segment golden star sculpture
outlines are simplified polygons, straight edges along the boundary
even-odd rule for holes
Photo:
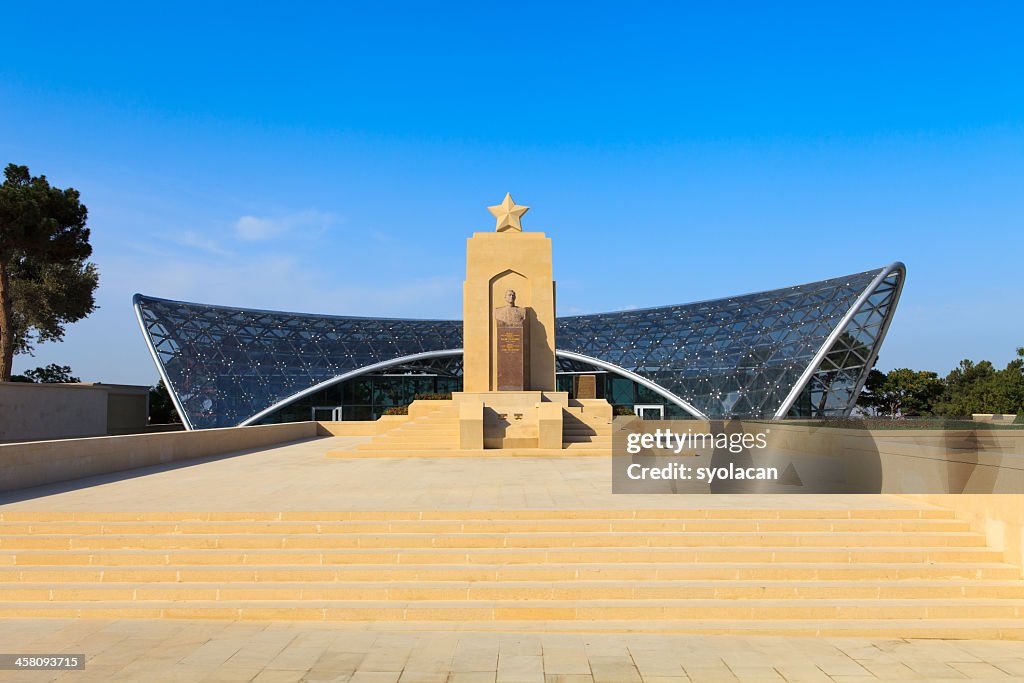
[[[522,232],[521,218],[529,209],[529,207],[516,205],[510,195],[510,193],[506,193],[505,197],[501,204],[494,206],[489,206],[488,210],[496,217],[497,221],[496,230],[502,232],[510,230]]]

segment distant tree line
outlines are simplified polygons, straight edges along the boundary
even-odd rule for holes
[[[1018,422],[1024,422],[1024,346],[1017,349],[1017,358],[1008,363],[1005,369],[997,370],[990,361],[975,362],[965,359],[943,379],[937,373],[900,368],[885,373],[875,370],[870,372],[863,391],[858,400],[858,405],[872,414],[892,417],[921,416],[967,416],[977,413],[1018,414]]]
[[[14,382],[35,383],[77,383],[81,382],[80,378],[73,376],[70,366],[62,365],[51,363],[51,364],[26,371],[21,374],[12,376],[10,381]]]

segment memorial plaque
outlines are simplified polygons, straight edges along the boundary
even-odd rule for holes
[[[525,391],[526,367],[526,340],[524,326],[508,326],[499,324],[497,330],[497,391]]]
[[[575,394],[575,398],[580,399],[597,399],[596,376],[592,374],[585,374],[583,375],[578,375],[576,381]]]
[[[528,320],[525,309],[516,305],[516,292],[510,289],[506,292],[505,299],[508,305],[495,309],[494,314],[497,336],[495,353],[496,379],[496,390],[501,391],[526,391],[529,376],[528,365],[529,354],[528,341]]]

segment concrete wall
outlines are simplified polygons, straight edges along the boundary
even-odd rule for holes
[[[0,383],[0,442],[10,442],[140,433],[147,431],[149,388],[144,386],[93,383],[41,384],[13,383]]]
[[[7,491],[139,468],[188,460],[316,437],[319,426],[314,422],[293,423],[175,432],[0,444],[0,490]]]
[[[106,390],[108,399],[107,408],[107,428],[106,435],[130,434],[141,433],[147,430],[149,419],[149,388],[145,386],[98,384]]]
[[[88,436],[100,436],[107,434],[108,412],[108,395],[106,390],[96,385],[78,384],[41,384],[4,382],[0,384],[0,442],[23,441],[38,439],[58,439]]]

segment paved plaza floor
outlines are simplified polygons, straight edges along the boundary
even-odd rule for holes
[[[241,511],[283,510],[498,509],[538,508],[542,509],[723,508],[909,508],[921,505],[897,496],[861,495],[616,495],[611,493],[611,457],[432,458],[428,457],[359,458],[326,458],[326,452],[351,448],[369,437],[326,437],[235,455],[96,477],[0,495],[0,505],[9,509],[84,511],[236,510]]]
[[[0,672],[0,680],[50,681],[332,681],[392,683],[469,682],[550,683],[748,681],[847,683],[914,680],[934,682],[1024,680],[1024,642],[641,634],[531,633],[450,631],[382,626],[378,629],[340,624],[271,622],[11,619],[0,622],[0,653],[83,653],[88,660],[85,672]],[[364,438],[330,437],[184,464],[146,469],[0,495],[0,510],[106,511],[329,510],[729,508],[915,508],[920,504],[895,496],[705,495],[612,495],[610,459],[602,457],[488,458],[326,458],[326,452],[353,447]]]
[[[932,683],[1024,680],[1024,645],[1018,642],[775,637],[437,632],[356,629],[324,624],[192,622],[188,621],[10,620],[0,623],[0,640],[5,651],[82,653],[88,658],[85,671],[0,673],[4,681],[188,681],[276,683],[307,681],[362,683],[734,683],[876,683],[880,681],[925,681]]]

